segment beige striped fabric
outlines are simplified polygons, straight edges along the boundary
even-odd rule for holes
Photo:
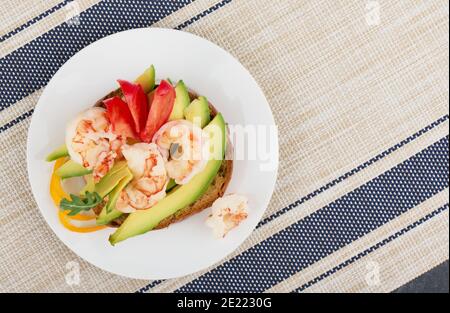
[[[23,1],[3,0],[1,3],[0,19],[2,24],[1,25],[1,30],[0,35],[2,36],[10,32],[11,32],[25,24],[29,21],[49,10],[61,2],[58,0],[33,0]]]
[[[279,129],[280,159],[278,181],[265,217],[270,216],[305,196],[330,183],[442,118],[448,116],[413,140],[321,192],[307,201],[259,228],[228,258],[201,272],[177,279],[166,280],[146,290],[153,292],[172,292],[326,206],[413,156],[449,134],[449,78],[448,1],[359,0],[315,1],[299,0],[197,0],[150,26],[174,28],[198,16],[182,30],[202,36],[226,49],[248,69],[262,87],[270,104]],[[127,279],[102,271],[79,258],[61,243],[48,227],[39,212],[30,191],[26,167],[26,139],[30,118],[9,125],[35,106],[44,88],[40,88],[0,112],[0,237],[0,292],[133,292],[148,285],[148,281]],[[266,290],[266,292],[292,292],[325,273],[331,273],[303,291],[312,292],[390,292],[449,258],[449,235],[448,210],[433,217],[401,236],[394,235],[449,203],[448,187],[407,212]],[[13,35],[8,35],[22,25],[57,5],[63,1],[7,0],[2,2],[0,36],[5,39],[0,43],[0,58],[6,57],[67,20],[65,5]],[[339,270],[332,269],[393,235],[392,241]],[[79,266],[80,284],[68,284],[66,279],[74,264]],[[80,12],[86,12],[100,1],[94,0],[75,1]]]

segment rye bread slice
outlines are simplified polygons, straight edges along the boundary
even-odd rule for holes
[[[179,210],[175,213],[161,221],[154,229],[160,229],[168,227],[170,224],[181,221],[210,207],[216,199],[223,196],[230,181],[232,176],[233,167],[232,154],[232,146],[227,135],[226,155],[216,176],[206,192],[194,203],[184,208]],[[96,102],[95,106],[104,107],[103,101],[114,96],[122,97],[122,91],[119,89],[114,90],[101,99]],[[107,225],[113,227],[119,227],[128,216],[128,214],[124,214]],[[93,210],[98,217],[105,203],[104,203],[94,208]],[[212,119],[218,112],[215,107],[209,102]],[[194,91],[190,90],[189,92],[190,100],[192,101],[199,97]]]

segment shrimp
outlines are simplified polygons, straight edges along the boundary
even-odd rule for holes
[[[231,194],[226,196],[216,199],[212,206],[212,211],[206,221],[207,226],[213,229],[214,234],[216,238],[224,238],[229,231],[236,227],[244,220],[248,217],[247,209],[248,201],[246,197],[241,195]]]
[[[169,177],[175,180],[176,183],[182,185],[188,183],[192,177],[204,169],[208,160],[209,152],[209,137],[202,129],[190,122],[185,120],[177,120],[164,124],[154,136],[152,142],[156,144],[164,157],[166,161],[166,167]]]
[[[98,107],[94,107],[83,112],[68,124],[66,131],[66,145],[71,159],[84,167],[93,171],[94,182],[98,182],[113,166],[115,160],[120,156],[120,147],[125,143],[125,139],[112,133],[111,125],[106,115],[106,110]]]
[[[138,210],[147,209],[153,206],[166,195],[166,189],[169,179],[164,164],[164,160],[156,145],[144,143],[138,143],[133,145],[124,145],[122,148],[122,153],[125,158],[130,169],[134,176],[133,180],[122,191],[116,205],[116,209],[124,213],[130,213]]]

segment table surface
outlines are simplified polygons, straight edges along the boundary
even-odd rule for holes
[[[284,292],[381,292],[448,291],[449,219],[448,213],[449,41],[448,1],[358,0],[327,1],[271,0],[112,0],[108,1],[88,0],[4,0],[0,9],[0,102],[0,257],[0,291],[126,292],[221,291]],[[31,194],[26,171],[26,137],[33,109],[46,85],[58,68],[79,50],[102,37],[124,30],[140,27],[167,27],[194,33],[214,42],[234,55],[251,73],[261,86],[271,106],[279,130],[280,162],[277,184],[271,202],[260,225],[238,250],[221,262],[201,272],[177,279],[158,281],[132,280],[107,273],[78,258],[57,239],[40,215]],[[81,280],[72,280],[74,272]]]
[[[412,281],[400,287],[393,292],[398,293],[449,293],[449,263],[450,262],[446,261],[428,272],[418,277]]]

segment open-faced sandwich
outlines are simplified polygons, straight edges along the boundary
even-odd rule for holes
[[[222,197],[232,174],[233,161],[224,155],[230,155],[231,146],[227,137],[227,127],[223,117],[205,98],[189,90],[181,80],[174,87],[168,79],[155,84],[155,70],[152,66],[133,82],[118,80],[119,88],[98,101],[93,107],[82,112],[66,126],[65,144],[48,155],[47,161],[56,161],[51,179],[50,192],[55,204],[60,208],[59,217],[62,224],[71,231],[90,232],[109,227],[118,227],[108,240],[113,245],[126,239],[156,229],[163,228],[212,206],[217,199],[215,214],[211,214],[207,225],[214,228],[216,235],[221,236],[247,216],[245,210],[246,200],[232,195],[229,202]],[[64,190],[64,179],[82,177],[85,184],[78,194],[67,194]]]

